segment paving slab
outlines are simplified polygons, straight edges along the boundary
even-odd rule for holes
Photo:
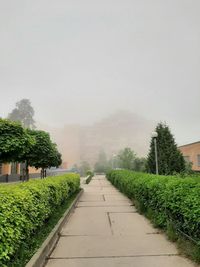
[[[102,187],[101,191],[102,189],[102,191],[110,194],[111,193],[119,193],[120,195],[120,192],[116,189],[113,188],[109,186],[110,187]]]
[[[90,187],[97,186],[101,186],[101,185],[99,180],[91,180],[90,184],[89,185]]]
[[[93,202],[93,201],[97,202],[101,201],[105,201],[105,198],[103,194],[93,194],[85,192],[84,193],[81,197],[79,201],[82,202]]]
[[[132,203],[131,200],[119,193],[120,194],[111,194],[113,195],[109,194],[104,194],[104,197],[105,201],[125,201],[131,203]]]
[[[88,207],[92,206],[90,207],[95,206],[95,207],[98,206],[128,206],[133,205],[129,202],[123,201],[103,201],[105,202],[99,201],[86,201],[84,202],[79,202],[77,205],[77,207],[85,207],[90,206]]]
[[[81,206],[77,207],[76,206],[76,210],[81,209],[87,209],[92,211],[95,210],[97,212],[107,212],[111,213],[109,212],[116,213],[128,213],[126,212],[130,213],[132,212],[134,213],[136,212],[136,208],[133,206],[97,206],[99,207],[92,206],[94,207],[89,206],[85,207],[79,207]]]
[[[158,229],[152,227],[151,223],[143,216],[137,213],[109,213],[112,229],[114,235],[124,236],[139,235],[143,238],[142,236],[148,234],[153,234],[158,233]]]
[[[83,196],[86,192],[87,193],[91,195],[111,195],[120,196],[121,193],[117,191],[113,191],[109,192],[105,191],[104,190],[99,188],[95,189],[87,188],[83,187],[84,191],[84,192]]]
[[[110,267],[191,267],[191,262],[179,256],[161,256],[157,257],[127,257],[107,258],[103,258],[71,259],[50,259],[47,265],[47,267],[103,267],[101,266]]]
[[[63,228],[61,232],[61,235],[91,235],[89,236],[95,235],[99,235],[108,236],[112,235],[112,229],[111,231],[108,215],[106,212],[98,212],[97,208],[92,210],[90,209],[81,208],[83,209],[76,209],[69,221]]]
[[[110,182],[102,180],[98,180],[100,181],[100,185],[103,186],[107,187],[110,186],[111,187],[112,186]]]
[[[103,267],[101,266],[110,267],[122,266],[133,267],[194,267],[195,265],[183,257],[179,256],[175,244],[169,242],[163,234],[160,234],[158,230],[154,228],[146,218],[138,214],[131,201],[110,184],[103,175],[94,177],[89,185],[83,185],[84,192],[74,211],[71,215],[68,222],[63,228],[61,232],[61,236],[47,263],[46,267]]]
[[[141,255],[149,256],[178,254],[175,246],[171,243],[166,240],[163,236],[151,235],[147,235],[140,238],[127,237],[107,236],[73,236],[61,237],[56,247],[51,256],[51,258],[68,258],[91,257],[96,257],[131,256],[143,256]]]

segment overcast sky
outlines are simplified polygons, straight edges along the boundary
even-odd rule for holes
[[[14,106],[15,102],[23,98],[29,98],[36,111],[36,119],[41,122],[58,126],[70,123],[90,123],[107,115],[119,109],[124,109],[132,111],[154,121],[166,121],[170,125],[179,144],[200,140],[200,0],[16,0],[0,0],[0,116],[5,116]]]

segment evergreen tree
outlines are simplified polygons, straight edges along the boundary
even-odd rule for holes
[[[34,129],[35,127],[35,122],[33,116],[34,118],[34,110],[29,99],[23,99],[16,103],[16,106],[8,116],[9,119],[13,121],[21,122],[22,125],[26,128],[30,128]]]
[[[157,141],[158,160],[158,164],[159,174],[166,175],[171,175],[171,174],[183,172],[185,169],[185,163],[184,158],[182,154],[177,147],[173,136],[170,131],[169,127],[164,123],[159,123],[156,128],[155,130],[158,134]],[[147,168],[148,172],[152,173],[156,173],[155,154],[155,153],[154,141],[152,137],[150,145],[150,149],[147,161]]]

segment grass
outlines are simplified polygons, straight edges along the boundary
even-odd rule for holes
[[[53,229],[63,215],[70,206],[76,197],[79,192],[79,191],[75,193],[70,197],[71,198],[66,199],[60,207],[55,210],[55,211],[42,227],[37,231],[34,236],[31,236],[31,238],[27,240],[23,243],[15,257],[11,260],[9,265],[7,266],[10,267],[22,267],[26,265],[26,264],[37,251]]]
[[[185,237],[175,229],[175,227],[170,223],[168,223],[166,233],[170,241],[175,242],[176,242],[178,248],[180,253],[184,255],[189,258],[198,263],[200,263],[200,245],[195,242]]]

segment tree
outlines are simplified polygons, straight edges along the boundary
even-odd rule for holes
[[[22,157],[26,154],[29,153],[34,144],[34,138],[32,138],[22,126],[18,123],[3,119],[0,119],[0,161],[2,162],[6,162],[19,161],[21,157]]]
[[[52,167],[58,167],[62,164],[61,154],[58,152],[56,144],[52,143],[49,133],[48,133],[44,131],[35,130],[31,130],[29,129],[28,131],[30,135],[34,137],[35,139],[35,143],[27,157],[26,162],[27,160],[27,165],[33,166],[33,167],[42,169],[42,177],[44,177],[45,169]]]
[[[30,128],[34,129],[35,127],[35,122],[33,116],[34,118],[34,110],[29,99],[23,99],[16,103],[16,106],[13,110],[8,116],[8,120],[9,119],[13,121],[21,122],[24,127],[26,128]]]
[[[140,158],[136,157],[134,161],[134,163],[133,170],[139,172],[145,172],[146,170],[146,158]]]
[[[134,163],[136,156],[136,155],[133,150],[130,149],[132,148],[128,148],[128,147],[120,151],[118,155],[119,161],[119,167],[123,168],[124,169],[130,169],[130,170],[134,169]]]
[[[94,170],[96,171],[94,172],[101,173],[106,173],[109,167],[109,164],[107,160],[107,157],[104,151],[102,151],[99,153],[98,160],[95,164]]]
[[[78,169],[79,169],[79,172],[81,176],[86,176],[87,172],[90,170],[91,170],[89,163],[87,161],[83,161]]]
[[[183,172],[185,169],[185,163],[184,158],[182,154],[178,149],[173,136],[170,131],[169,127],[164,123],[159,123],[156,128],[155,131],[158,133],[157,142],[158,160],[159,174],[166,175],[171,175],[171,174]],[[155,158],[155,152],[154,141],[152,137],[150,145],[150,150],[148,155],[147,164],[147,168],[148,172],[152,173],[156,173]]]

